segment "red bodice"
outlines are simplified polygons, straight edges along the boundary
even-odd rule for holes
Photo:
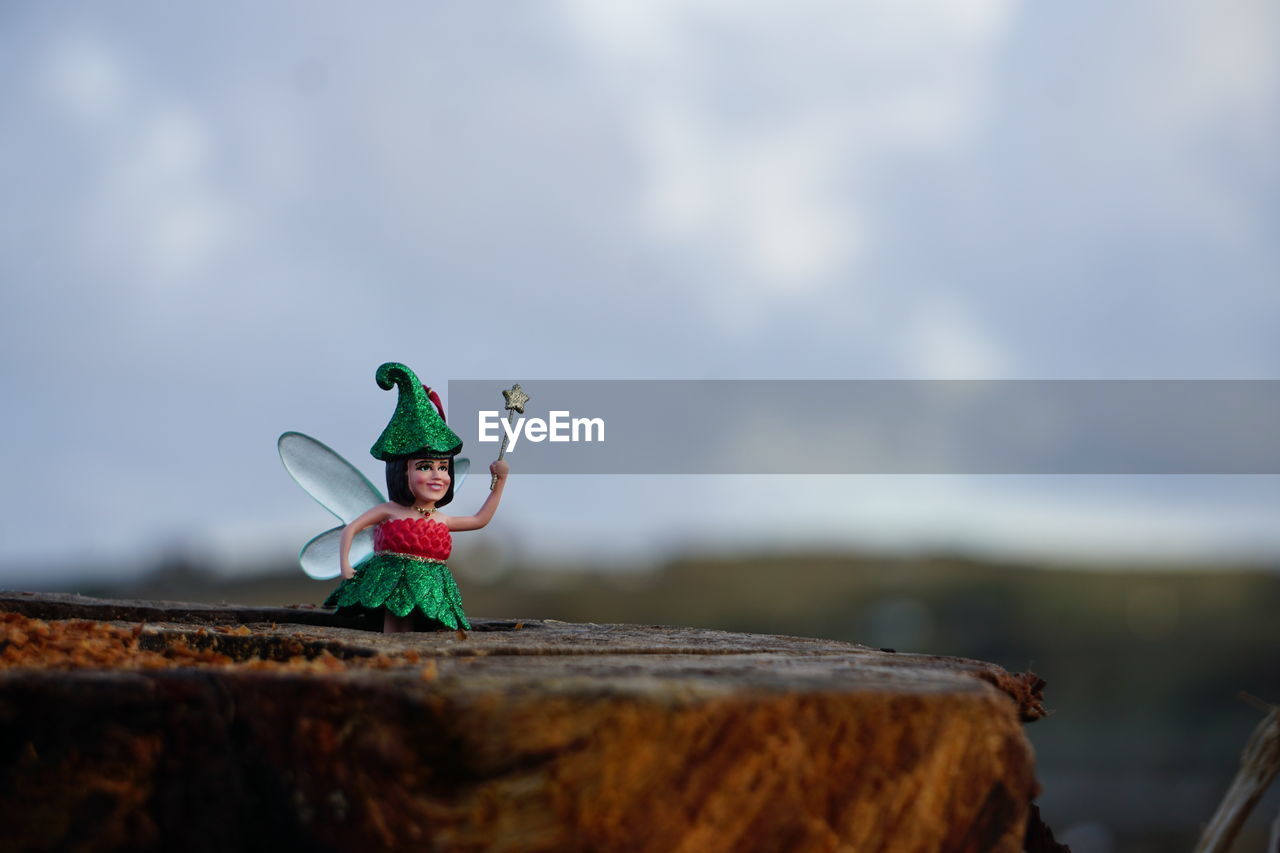
[[[443,561],[447,559],[451,551],[451,537],[447,525],[437,520],[428,518],[412,518],[408,519],[393,519],[382,523],[374,529],[374,553],[390,552]]]

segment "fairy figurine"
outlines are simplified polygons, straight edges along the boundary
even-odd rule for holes
[[[498,507],[510,466],[502,459],[491,464],[492,489],[476,515],[448,516],[439,510],[451,502],[469,467],[469,461],[458,456],[463,443],[447,425],[439,396],[421,384],[410,368],[398,363],[385,363],[377,369],[376,381],[385,391],[397,386],[399,395],[395,414],[369,452],[386,465],[387,500],[347,461],[317,440],[293,431],[280,436],[278,447],[287,470],[310,494],[345,523],[308,541],[299,558],[303,568],[313,578],[331,578],[340,574],[343,580],[324,602],[341,613],[383,610],[383,632],[413,631],[418,624],[437,628],[470,629],[458,588],[445,562],[451,552],[451,532],[486,527]]]

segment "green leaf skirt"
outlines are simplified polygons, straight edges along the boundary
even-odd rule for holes
[[[324,602],[325,607],[385,609],[402,618],[415,611],[452,629],[471,627],[463,610],[461,596],[453,577],[444,562],[393,553],[382,553],[369,556],[355,566],[355,576],[343,580]]]

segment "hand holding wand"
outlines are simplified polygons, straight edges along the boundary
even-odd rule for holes
[[[524,393],[520,385],[516,382],[511,389],[502,391],[505,403],[504,408],[509,411],[508,420],[508,427],[512,426],[517,413],[523,414],[530,397]],[[510,431],[504,431],[498,456],[500,462],[503,458],[509,442]],[[490,487],[491,491],[495,489],[498,481],[497,474],[492,474]]]

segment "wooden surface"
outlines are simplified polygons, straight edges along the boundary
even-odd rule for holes
[[[1032,753],[1020,725],[1043,714],[1040,680],[979,661],[895,653],[832,641],[682,628],[473,619],[474,631],[385,635],[360,629],[318,608],[251,608],[148,602],[110,602],[71,596],[0,592],[0,824],[18,840],[12,849],[189,847],[193,849],[763,851],[1020,851],[1035,786]]]

